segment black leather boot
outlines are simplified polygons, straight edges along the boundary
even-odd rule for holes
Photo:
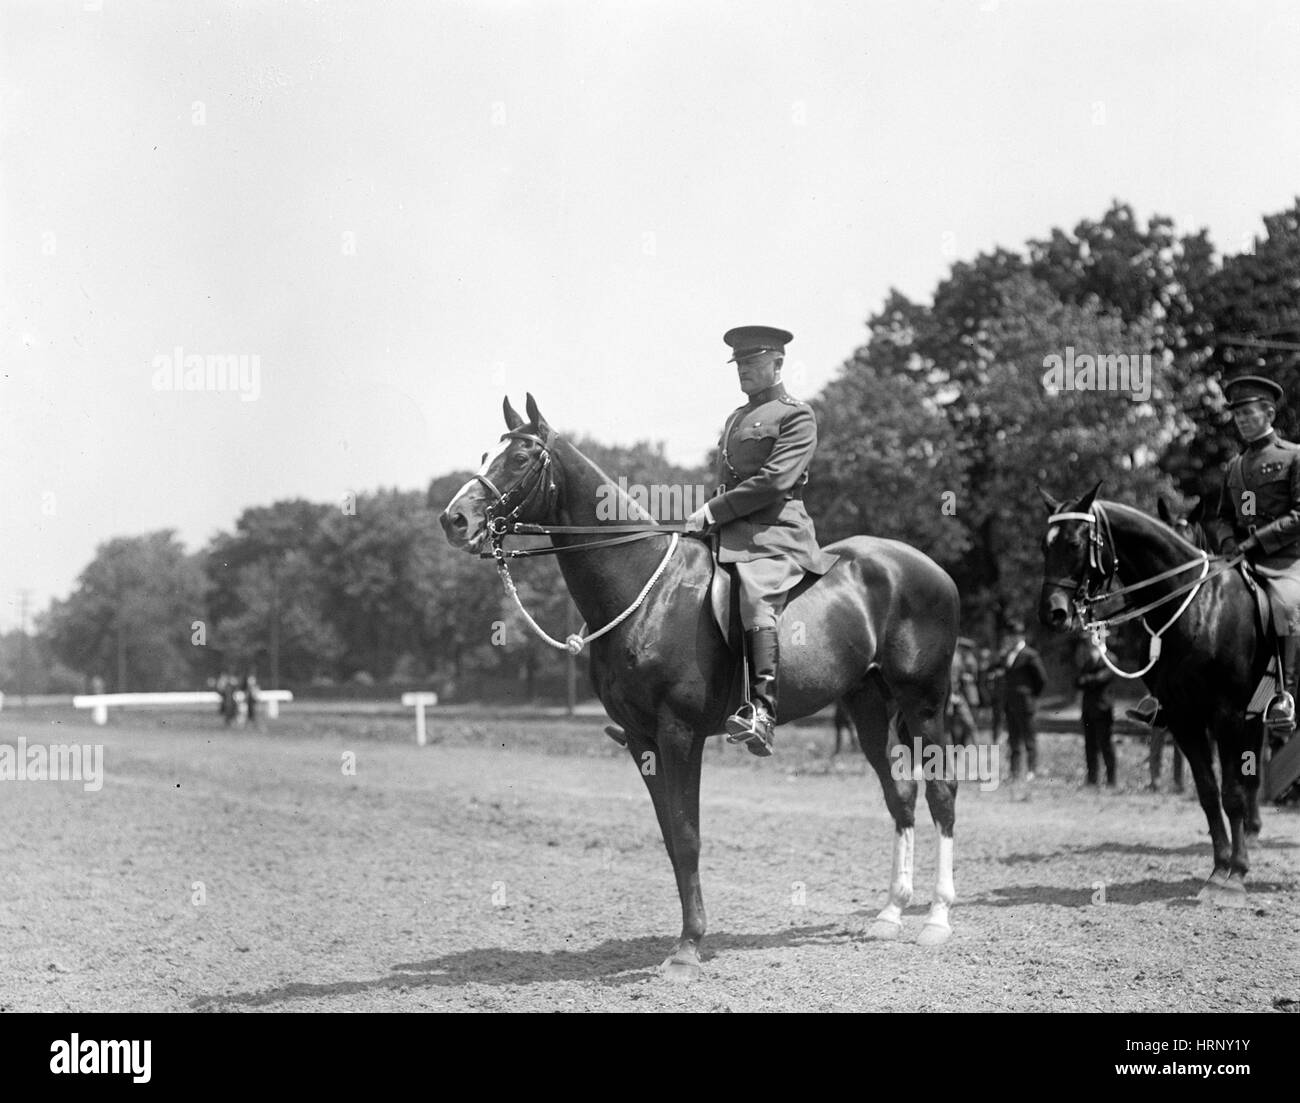
[[[777,629],[773,626],[746,631],[745,642],[749,657],[749,676],[750,700],[725,722],[729,742],[746,744],[751,753],[763,757],[772,755],[773,731],[777,713],[777,689],[779,673],[779,646]]]
[[[1281,637],[1282,676],[1278,691],[1266,706],[1263,718],[1264,727],[1271,732],[1282,733],[1294,732],[1296,726],[1296,707],[1294,693],[1296,687],[1297,659],[1300,648],[1300,639],[1293,635]]]

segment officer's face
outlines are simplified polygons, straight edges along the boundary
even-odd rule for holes
[[[1272,405],[1262,400],[1257,400],[1233,408],[1232,415],[1238,433],[1247,441],[1253,440],[1267,431],[1271,426],[1274,414]]]
[[[772,386],[779,375],[779,354],[765,350],[737,360],[738,377],[742,391],[749,396]]]

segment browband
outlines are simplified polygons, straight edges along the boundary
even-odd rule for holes
[[[1061,512],[1048,517],[1047,524],[1053,524],[1061,521],[1074,520],[1081,520],[1096,524],[1097,517],[1092,513],[1070,512]]]

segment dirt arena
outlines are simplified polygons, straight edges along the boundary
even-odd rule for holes
[[[916,895],[901,942],[869,942],[863,934],[888,885],[891,826],[877,785],[857,753],[832,761],[826,727],[783,727],[778,758],[761,761],[715,740],[705,756],[702,877],[710,921],[703,979],[691,986],[672,985],[656,972],[680,929],[679,903],[648,799],[632,761],[590,721],[461,716],[432,720],[433,745],[416,748],[411,716],[288,711],[265,732],[223,730],[214,716],[116,714],[105,729],[72,712],[0,712],[0,743],[103,743],[105,782],[97,793],[74,781],[0,784],[0,1011],[630,1011],[1268,1011],[1300,1008],[1300,814],[1268,807],[1253,859],[1248,910],[1215,910],[1192,899],[1212,864],[1200,806],[1188,797],[1143,792],[1145,745],[1121,744],[1122,790],[1108,795],[1082,791],[1081,737],[1043,736],[1045,774],[1029,796],[965,784],[959,794],[953,939],[935,951],[914,944],[931,894],[935,836],[922,801],[917,833]]]

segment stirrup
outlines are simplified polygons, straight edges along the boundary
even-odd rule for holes
[[[1294,731],[1296,727],[1296,719],[1295,700],[1289,692],[1284,691],[1274,695],[1267,705],[1262,718],[1264,726],[1271,732],[1283,733]]]
[[[732,744],[744,743],[752,754],[762,757],[766,757],[772,755],[772,721],[765,708],[761,711],[753,702],[746,702],[726,721],[727,741]]]

